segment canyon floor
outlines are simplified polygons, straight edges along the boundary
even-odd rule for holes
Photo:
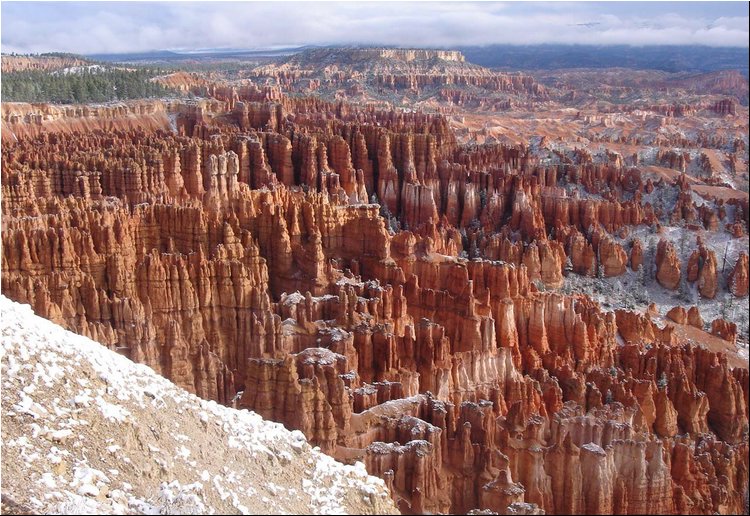
[[[225,512],[251,512],[265,507],[262,497],[244,498],[221,481],[278,495],[252,483],[266,460],[261,452],[235,457],[229,427],[247,425],[249,440],[289,434],[264,420],[280,423],[340,462],[361,464],[384,483],[368,484],[363,468],[337,465],[303,445],[305,457],[330,464],[364,485],[377,486],[369,502],[356,495],[359,483],[343,490],[338,480],[320,481],[340,497],[317,503],[314,495],[282,496],[286,512],[393,509],[380,496],[384,485],[401,513],[465,513],[472,509],[502,514],[655,514],[741,513],[748,502],[748,82],[739,72],[667,73],[652,70],[580,69],[507,73],[469,63],[460,52],[408,49],[314,49],[261,63],[207,71],[178,70],[152,78],[175,95],[163,98],[85,105],[2,103],[2,295],[30,306],[37,315],[146,366],[183,389],[162,406],[171,419],[196,430],[184,440],[168,430],[170,419],[144,423],[150,432],[117,429],[119,409],[131,414],[162,399],[145,392],[132,404],[102,412],[115,399],[88,365],[70,383],[92,392],[49,396],[52,386],[37,386],[58,418],[78,410],[88,421],[99,410],[89,441],[133,448],[149,466],[124,490],[111,470],[129,471],[115,450],[104,462],[77,467],[61,452],[81,429],[34,422],[33,392],[3,386],[3,455],[12,450],[18,457],[8,467],[3,460],[3,503],[7,480],[25,456],[38,454],[28,467],[54,491],[65,480],[72,494],[66,499],[9,499],[26,507],[50,510],[51,503],[112,504],[113,510],[150,510],[157,503],[198,503]],[[267,455],[286,482],[318,472],[284,445]],[[86,60],[48,60],[38,66],[67,73],[88,66]],[[24,69],[31,59],[3,56],[3,69]],[[163,470],[185,473],[170,485]],[[136,490],[165,482],[149,497]],[[3,345],[24,346],[3,334]],[[193,478],[204,467],[211,481]],[[22,314],[9,300],[4,312]],[[210,427],[196,413],[207,412]]]

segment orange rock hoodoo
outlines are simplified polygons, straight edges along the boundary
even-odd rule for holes
[[[744,297],[748,295],[748,281],[750,276],[748,262],[748,253],[741,253],[733,269],[728,278],[727,283],[729,288],[734,295],[738,297]]]
[[[658,244],[656,256],[656,267],[657,269],[656,278],[661,285],[670,290],[675,290],[679,286],[681,278],[681,263],[674,246],[671,242],[663,239]]]
[[[586,296],[544,291],[562,285],[567,260],[576,274],[618,276],[629,266],[636,270],[646,259],[640,240],[629,249],[615,234],[626,226],[653,223],[653,209],[620,197],[578,198],[557,185],[561,180],[590,191],[645,187],[638,176],[617,166],[592,164],[542,167],[524,146],[459,146],[442,116],[378,111],[249,89],[217,92],[214,100],[197,107],[167,106],[147,115],[176,112],[177,125],[77,124],[75,133],[58,124],[24,132],[24,121],[4,112],[4,122],[19,138],[2,146],[2,292],[50,319],[145,364],[199,396],[250,409],[302,432],[322,449],[343,460],[363,460],[371,473],[384,477],[403,512],[462,512],[479,508],[504,513],[513,502],[529,502],[550,513],[676,513],[740,512],[748,480],[748,369],[730,368],[725,355],[694,346],[675,344],[671,327],[659,328],[648,316],[625,311],[606,312]],[[677,288],[682,273],[674,245],[662,240],[655,255],[656,279],[667,288]],[[704,296],[717,293],[716,258],[706,253],[696,279]],[[737,296],[747,294],[747,254],[738,259],[730,282]],[[668,317],[682,324],[691,318],[683,310]],[[730,338],[729,329],[716,324],[715,333]]]

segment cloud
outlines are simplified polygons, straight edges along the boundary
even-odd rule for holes
[[[263,48],[279,46],[342,44],[362,44],[416,46],[441,46],[560,43],[566,44],[695,45],[748,47],[748,3],[694,2],[681,3],[557,2],[533,3],[467,2],[350,3],[190,2],[112,2],[2,2],[2,52],[31,52],[62,51],[80,53],[116,53],[163,49],[184,50],[204,48]]]

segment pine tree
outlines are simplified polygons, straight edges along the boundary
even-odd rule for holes
[[[480,254],[477,245],[477,234],[474,234],[473,237],[470,242],[469,251],[469,257],[473,259],[474,258],[478,258]]]
[[[678,288],[678,298],[683,301],[689,303],[693,302],[691,290],[686,278],[686,274],[682,274],[680,280]]]
[[[115,69],[105,69],[103,70],[85,70],[78,74],[66,74],[36,70],[30,70],[19,72],[4,73],[2,83],[2,96],[4,101],[29,102],[76,103],[98,102],[114,100],[121,100],[180,94],[178,92],[170,90],[150,80],[161,71],[154,69],[123,70]]]
[[[665,371],[664,373],[663,371],[662,373],[658,382],[657,381],[657,386],[659,390],[663,390],[668,386],[668,382]]]

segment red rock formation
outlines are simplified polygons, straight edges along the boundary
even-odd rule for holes
[[[79,67],[93,64],[91,62],[73,56],[37,55],[33,56],[11,55],[2,55],[2,71],[6,73],[30,70],[53,70],[71,67]]]
[[[711,333],[723,339],[735,344],[737,335],[737,328],[735,323],[729,322],[723,319],[715,319],[711,324]]]
[[[628,260],[627,254],[622,247],[609,236],[600,236],[598,246],[598,257],[599,267],[603,269],[603,273],[604,277],[611,277],[621,275],[625,273]]]
[[[697,328],[702,330],[704,327],[704,322],[700,314],[699,310],[696,306],[692,306],[687,312],[687,323]]]
[[[717,270],[717,264],[715,254],[713,251],[708,250],[706,253],[706,257],[701,267],[698,282],[699,291],[703,297],[710,299],[715,298],[718,289]]]
[[[679,324],[687,324],[687,311],[683,307],[679,306],[675,306],[667,312],[666,317]]]
[[[637,271],[641,267],[643,266],[643,249],[641,241],[638,239],[634,239],[632,243],[631,253],[630,260],[630,266],[633,271]]]
[[[569,255],[572,261],[573,267],[573,271],[579,274],[589,276],[595,276],[596,272],[596,255],[591,244],[588,244],[584,236],[579,234],[571,240],[571,244]]]
[[[203,86],[215,98],[198,111],[185,110],[177,131],[166,132],[139,121],[101,133],[99,121],[80,135],[64,130],[13,130],[19,139],[2,148],[2,291],[11,298],[31,304],[36,312],[149,366],[199,396],[249,409],[296,429],[340,460],[363,460],[369,471],[385,478],[402,512],[466,512],[473,509],[559,513],[691,513],[739,512],[748,475],[747,415],[747,369],[729,367],[726,355],[679,342],[674,324],[662,327],[650,319],[654,312],[605,311],[587,296],[560,294],[568,256],[575,274],[615,276],[624,273],[628,256],[612,232],[626,239],[631,226],[655,221],[655,211],[612,192],[641,193],[640,173],[586,162],[544,169],[523,145],[458,146],[443,116],[389,112],[311,99],[291,99],[264,87]],[[658,282],[674,290],[680,282],[680,264],[673,245],[661,241],[656,256]],[[444,79],[383,75],[383,87],[419,89]],[[704,292],[716,285],[716,264],[708,252],[695,277]],[[703,327],[697,309],[669,311],[670,320]],[[736,338],[736,327],[717,319],[711,332],[731,341]],[[561,192],[563,179],[599,197],[575,198]],[[629,263],[636,269],[644,260],[640,241],[634,240]],[[747,277],[747,255],[736,264],[733,279]],[[277,74],[284,84],[300,84],[301,76]],[[529,90],[522,79],[508,79],[508,88]]]
[[[678,287],[681,277],[680,262],[673,244],[667,240],[661,239],[658,245],[655,259],[656,261],[656,278],[659,283],[667,289],[674,290]]]
[[[727,284],[730,291],[737,297],[744,297],[748,295],[748,279],[750,276],[748,262],[748,253],[741,253],[727,279]]]
[[[718,290],[717,267],[717,261],[714,252],[708,249],[699,239],[699,248],[692,253],[688,261],[687,270],[687,280],[691,282],[698,281],[698,289],[701,295],[709,299],[715,298]]]
[[[736,107],[735,102],[729,99],[722,99],[714,104],[712,108],[716,113],[723,116],[730,115],[736,115]]]

